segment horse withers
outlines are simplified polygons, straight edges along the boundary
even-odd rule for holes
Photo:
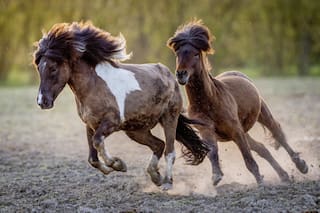
[[[75,96],[79,116],[86,125],[87,137],[89,148],[89,163],[105,174],[115,171],[126,171],[126,164],[119,158],[111,156],[104,145],[104,139],[114,132],[122,130],[133,140],[150,148],[153,154],[147,170],[153,182],[165,190],[172,188],[172,168],[175,159],[174,140],[176,139],[185,146],[185,156],[191,164],[199,164],[204,158],[208,150],[189,124],[196,122],[182,115],[182,99],[177,83],[168,68],[161,64],[124,64],[119,62],[130,58],[126,51],[126,39],[121,35],[116,37],[88,23],[75,23],[69,24],[64,23],[54,25],[50,31],[38,42],[37,49],[34,54],[34,63],[39,73],[40,79],[40,84],[37,102],[42,109],[49,109],[53,107],[55,100],[67,83]],[[160,139],[152,135],[150,130],[158,123],[162,125],[165,135],[165,143]],[[166,171],[163,179],[158,170],[158,163],[164,151],[165,153]],[[98,160],[100,156],[103,161]]]
[[[217,185],[222,178],[223,174],[219,164],[217,141],[227,141],[231,140],[235,142],[239,148],[243,156],[247,168],[254,176],[258,184],[262,183],[264,177],[260,174],[258,166],[252,155],[250,150],[257,152],[260,156],[266,159],[276,171],[282,181],[289,182],[289,177],[286,171],[281,167],[262,143],[258,142],[250,136],[248,132],[257,121],[269,130],[277,143],[277,147],[283,146],[300,172],[307,173],[308,167],[305,162],[299,156],[289,145],[279,123],[275,120],[268,107],[251,80],[243,73],[236,71],[232,71],[226,72],[214,77],[209,73],[211,68],[206,54],[212,54],[213,50],[211,46],[212,36],[208,28],[199,20],[194,20],[178,28],[173,37],[168,40],[168,47],[172,49],[176,55],[176,76],[179,83],[185,86],[186,91],[189,102],[188,111],[190,118],[200,120],[204,125],[196,125],[202,138],[206,141],[210,149],[208,156],[212,166],[213,178],[213,184]]]

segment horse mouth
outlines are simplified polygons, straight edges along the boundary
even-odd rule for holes
[[[42,110],[49,109],[53,108],[54,104],[53,100],[50,98],[43,97],[42,94],[39,98],[39,95],[37,99],[37,104],[39,105]]]
[[[177,80],[180,85],[184,85],[188,82],[189,78],[189,75],[185,72],[177,72],[176,75]]]
[[[181,85],[186,85],[188,81],[188,77],[187,76],[183,76],[185,77],[177,78],[178,83]]]
[[[53,108],[53,103],[51,104],[44,105],[44,104],[39,105],[42,110],[50,109]]]

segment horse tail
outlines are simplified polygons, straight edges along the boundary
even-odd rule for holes
[[[196,120],[192,120],[181,114],[180,114],[178,119],[178,123],[176,131],[176,140],[182,144],[183,145],[181,149],[183,156],[188,164],[193,165],[197,165],[201,163],[204,159],[209,150],[208,148],[203,141],[196,133],[194,129],[189,125],[192,124],[198,124],[202,125],[202,123]]]

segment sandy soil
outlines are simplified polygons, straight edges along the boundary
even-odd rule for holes
[[[127,163],[128,169],[126,173],[111,173],[107,177],[87,164],[87,146],[84,126],[78,117],[72,94],[68,88],[58,97],[53,110],[41,111],[36,105],[37,87],[21,88],[0,88],[0,212],[231,212],[293,212],[320,211],[320,79],[262,79],[254,81],[282,125],[290,143],[295,150],[299,151],[309,166],[309,173],[305,175],[299,173],[283,149],[276,151],[272,148],[272,141],[268,140],[259,124],[251,132],[255,138],[263,142],[291,177],[294,182],[286,185],[281,184],[275,172],[266,162],[255,154],[261,172],[265,177],[266,185],[258,188],[253,177],[246,169],[239,151],[233,143],[220,143],[219,150],[222,168],[225,174],[224,178],[217,188],[211,185],[211,169],[208,160],[196,167],[185,165],[183,158],[178,158],[174,167],[174,190],[167,192],[162,192],[152,184],[145,170],[152,153],[146,148],[130,140],[121,132],[114,134],[107,139],[106,146],[112,155],[120,157]],[[153,133],[163,138],[162,128],[156,127]],[[180,156],[180,145],[176,144],[177,155]],[[161,173],[164,167],[163,158],[160,165]]]

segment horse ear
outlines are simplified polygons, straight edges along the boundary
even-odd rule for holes
[[[79,58],[82,57],[82,56],[86,50],[86,43],[82,41],[73,41],[72,47],[73,45],[73,50],[75,57],[75,58]]]

